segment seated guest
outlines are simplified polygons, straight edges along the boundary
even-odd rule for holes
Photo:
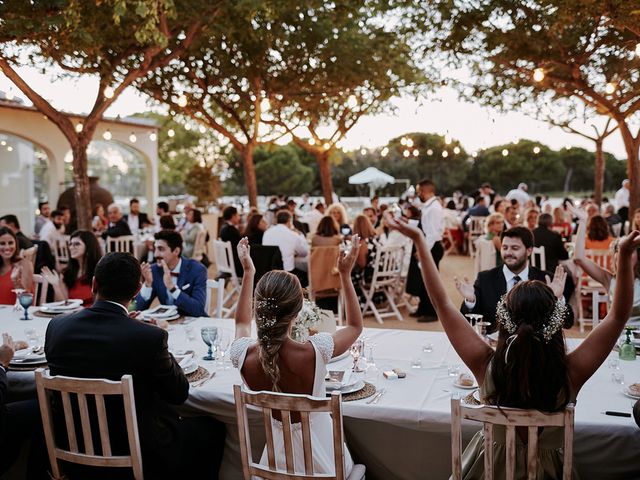
[[[278,246],[281,252],[284,270],[294,274],[299,278],[305,288],[308,282],[307,273],[307,257],[309,250],[308,244],[304,236],[294,230],[292,223],[292,218],[291,213],[287,210],[282,210],[276,213],[276,220],[277,224],[271,227],[264,233],[263,240],[263,245],[268,246]]]
[[[132,374],[144,474],[146,478],[161,479],[197,477],[202,468],[202,459],[207,458],[207,467],[216,479],[223,450],[224,427],[210,416],[194,418],[179,416],[172,405],[182,405],[188,398],[189,383],[182,370],[168,349],[168,336],[165,330],[132,318],[128,314],[129,303],[140,289],[141,268],[136,259],[128,253],[108,253],[97,263],[92,284],[96,300],[93,306],[72,314],[60,316],[51,320],[46,331],[45,351],[51,374],[87,378],[102,378],[119,381],[124,374]],[[115,456],[128,450],[122,407],[114,403],[107,411],[110,415],[109,428]],[[92,478],[96,472],[89,467],[77,466],[74,470],[70,464],[65,470],[73,478],[72,472],[77,472],[76,478]]]
[[[182,257],[182,249],[183,243],[181,235],[174,231],[161,231],[155,234],[154,253],[157,262],[152,266],[146,263],[142,263],[142,272],[144,283],[136,299],[137,310],[147,310],[152,302],[156,297],[162,305],[175,305],[181,315],[197,317],[206,316],[205,310],[207,270],[200,262]]]
[[[316,231],[318,225],[321,219],[323,218],[325,210],[324,204],[322,202],[318,202],[313,209],[306,213],[301,217],[301,221],[307,224],[309,228],[309,233],[313,235]]]
[[[69,247],[69,263],[62,273],[61,277],[55,272],[46,267],[42,268],[42,275],[54,289],[54,299],[58,301],[70,299],[83,299],[83,306],[87,307],[93,304],[92,280],[95,268],[102,254],[99,243],[93,233],[85,230],[77,230],[70,236]]]
[[[17,216],[11,214],[0,217],[0,227],[6,227],[12,230],[16,237],[18,242],[19,249],[22,250],[30,248],[33,246],[33,242],[26,236],[21,231],[19,222]]]
[[[242,276],[242,266],[237,256],[237,246],[241,238],[240,232],[238,228],[241,222],[241,219],[237,209],[232,206],[228,206],[223,211],[223,217],[224,223],[220,230],[220,240],[226,242],[230,242],[234,260],[235,269],[238,276]]]
[[[189,201],[186,201],[183,208],[183,213],[178,222],[176,226],[176,231],[181,232],[186,228],[187,222],[187,216],[190,210],[194,209],[195,208],[193,203]]]
[[[311,247],[326,246],[337,246],[342,242],[342,238],[339,232],[339,227],[333,217],[326,216],[321,219],[318,225],[315,233],[311,239]]]
[[[292,216],[292,223],[295,229],[304,235],[309,234],[309,226],[298,220],[297,207],[297,203],[293,199],[287,200],[287,208],[290,212]]]
[[[525,221],[525,225],[528,229],[532,231],[536,228],[538,224],[538,220],[540,213],[537,208],[529,208],[525,210],[524,215]]]
[[[508,205],[505,209],[504,217],[505,219],[505,230],[518,226],[521,224],[520,216],[518,207],[513,205]]]
[[[130,201],[130,214],[123,216],[129,227],[131,232],[137,232],[145,228],[150,225],[148,217],[146,213],[140,212],[140,201],[136,198],[132,198]]]
[[[268,225],[262,214],[257,213],[250,216],[245,229],[242,236],[247,237],[250,245],[262,245],[263,236],[268,227]]]
[[[132,235],[132,233],[126,221],[123,217],[120,207],[114,203],[108,206],[107,212],[109,223],[108,227],[102,234],[102,238],[105,239],[108,237],[116,237]]]
[[[567,241],[571,240],[572,233],[572,229],[571,225],[567,220],[565,210],[561,207],[556,207],[553,211],[553,223],[552,227],[554,231],[560,234],[563,239]]]
[[[39,237],[40,231],[44,225],[46,223],[50,220],[51,208],[48,201],[39,202],[38,206],[39,214],[36,218],[35,222],[34,233],[36,237]]]
[[[334,203],[327,208],[326,215],[332,216],[339,226],[340,228],[340,232],[343,236],[348,237],[352,234],[352,230],[348,223],[348,217],[345,208],[342,204],[338,203]]]
[[[552,230],[553,218],[550,214],[541,214],[538,220],[538,227],[533,230],[534,240],[536,247],[544,247],[545,251],[546,269],[553,272],[558,265],[560,260],[564,260],[568,259],[568,253],[563,243],[560,234]]]
[[[183,256],[187,258],[192,258],[194,253],[195,244],[199,233],[206,230],[202,222],[202,214],[200,210],[196,209],[191,209],[187,215],[187,224],[183,230]]]
[[[623,229],[623,221],[621,217],[615,212],[615,207],[611,204],[607,204],[604,210],[603,216],[605,219],[613,236],[616,237],[620,236],[624,234]]]
[[[33,286],[33,264],[28,260],[21,257],[18,247],[18,242],[16,237],[12,230],[7,227],[0,227],[0,304],[15,304],[16,300],[16,293],[11,290],[16,289],[22,289],[31,293]]]
[[[611,234],[606,220],[601,215],[594,215],[589,218],[587,226],[587,236],[585,244],[585,249],[594,249],[603,250],[608,249],[614,238]]]
[[[64,230],[64,225],[63,212],[59,210],[54,210],[51,214],[51,220],[44,224],[40,232],[40,240],[45,241],[48,243],[52,251],[55,252],[57,248],[57,242],[63,240]]]
[[[504,229],[504,218],[502,214],[498,213],[493,213],[486,218],[485,223],[485,230],[486,234],[485,238],[493,243],[495,250],[495,255],[496,259],[495,264],[498,267],[502,266],[501,247],[501,235]]]
[[[361,238],[359,251],[358,250],[356,263],[352,271],[352,281],[355,287],[357,293],[361,308],[365,308],[366,300],[361,288],[361,282],[370,283],[374,272],[374,265],[378,244],[376,232],[368,218],[364,215],[358,215],[354,221],[353,233]],[[373,299],[375,303],[379,303],[385,299],[384,293],[378,292]]]
[[[97,203],[93,211],[92,228],[96,234],[101,235],[108,227],[109,221],[105,213],[104,207],[101,203]]]
[[[170,216],[170,212],[169,203],[162,201],[157,203],[156,209],[155,226],[156,230],[158,231],[163,229],[160,224],[160,221],[163,217]],[[174,227],[175,230],[175,224]]]
[[[484,196],[480,196],[476,198],[476,202],[473,207],[468,210],[466,216],[463,218],[462,225],[464,231],[468,231],[469,227],[469,221],[470,217],[487,217],[490,213],[488,206],[486,204],[486,200]]]
[[[504,266],[480,272],[474,284],[470,283],[466,277],[462,281],[455,277],[455,284],[464,301],[461,309],[463,313],[483,314],[483,321],[491,323],[490,332],[496,330],[496,307],[501,297],[508,292],[518,283],[525,280],[539,280],[543,282],[553,277],[551,273],[543,271],[529,265],[529,260],[534,244],[533,234],[526,227],[515,227],[502,233],[501,255]],[[564,291],[558,292],[558,300],[562,296],[567,304],[575,287],[570,275],[564,284]],[[563,317],[565,328],[569,328],[573,325],[574,313],[569,307]],[[565,271],[559,266],[555,275],[567,276]]]
[[[176,229],[176,225],[174,220],[172,216],[170,215],[166,215],[159,218],[159,225],[161,230],[174,230]]]

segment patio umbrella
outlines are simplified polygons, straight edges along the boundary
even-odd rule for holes
[[[370,197],[374,197],[376,188],[381,188],[388,184],[395,184],[395,178],[390,175],[385,173],[374,167],[369,167],[362,171],[349,177],[349,184],[369,184]]]

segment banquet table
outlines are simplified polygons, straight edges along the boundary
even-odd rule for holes
[[[450,400],[452,395],[465,396],[470,391],[456,388],[447,367],[459,365],[461,373],[466,370],[444,333],[385,329],[366,328],[363,333],[369,345],[374,345],[373,356],[380,372],[397,367],[408,373],[405,379],[387,380],[380,375],[368,377],[378,387],[384,387],[388,390],[377,404],[366,404],[366,400],[343,402],[344,427],[347,444],[355,460],[367,466],[367,479],[447,479],[451,471]],[[605,362],[578,394],[575,416],[574,455],[575,466],[582,479],[640,479],[640,430],[633,419],[603,415],[604,411],[630,412],[634,401],[621,393],[621,385],[611,382],[612,369]],[[200,387],[191,387],[188,401],[182,408],[185,415],[195,413],[212,415],[225,423],[227,428],[225,451],[220,479],[242,479],[232,386],[241,382],[238,371],[229,365],[225,369],[217,363],[201,360],[207,348],[198,335],[201,326],[216,325],[232,340],[234,328],[233,321],[228,319],[197,318],[169,326],[169,348],[175,350],[191,349],[196,351],[200,365],[216,373],[212,380]],[[43,336],[49,319],[35,317],[32,321],[19,321],[19,313],[6,307],[0,309],[1,331],[7,331],[20,340],[25,338],[24,328],[35,328]],[[619,361],[619,372],[624,374],[625,383],[640,382],[640,362]],[[260,420],[254,417],[252,432],[254,456],[259,458],[262,449]],[[467,443],[480,426],[473,423],[463,423],[463,443]],[[349,368],[351,358],[330,365],[331,369]],[[410,368],[414,359],[421,359],[423,369]],[[189,324],[197,335],[190,340],[186,330]],[[568,349],[574,348],[581,340],[568,339]],[[424,345],[432,345],[432,352],[423,352]],[[617,353],[612,352],[611,358],[617,358]]]

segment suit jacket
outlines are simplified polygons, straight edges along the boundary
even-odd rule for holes
[[[132,233],[127,222],[123,217],[119,221],[112,225],[110,223],[108,228],[102,233],[102,238],[105,239],[108,237],[116,237],[132,235]]]
[[[5,445],[6,441],[10,441],[7,434],[6,421],[6,403],[8,395],[8,381],[6,373],[4,369],[0,367],[0,445]]]
[[[173,282],[181,292],[179,296],[173,300],[173,304],[178,308],[178,312],[182,315],[197,317],[203,316],[207,316],[205,312],[207,270],[200,262],[190,259],[182,258],[179,276]],[[150,297],[147,301],[139,294],[136,298],[137,310],[146,310],[157,296],[161,304],[166,305],[168,304],[167,298],[169,294],[163,280],[163,268],[158,264],[152,265],[152,292]]]
[[[118,380],[125,374],[131,374],[133,378],[136,409],[145,475],[154,478],[149,471],[172,467],[177,460],[175,453],[179,448],[177,430],[178,416],[172,406],[184,403],[188,396],[189,384],[182,370],[167,349],[168,335],[166,331],[152,325],[130,318],[120,306],[100,299],[93,306],[73,314],[57,317],[51,320],[46,331],[45,350],[51,374],[87,378],[102,378]],[[118,429],[124,422],[114,420],[123,414],[122,407],[114,403],[107,403],[107,411],[110,416],[109,430],[114,442],[114,453],[127,449],[126,428]]]
[[[145,227],[145,225],[151,225],[152,223],[150,222],[147,214],[141,211],[138,215],[139,221],[139,228],[141,229]],[[127,224],[128,226],[128,216],[127,214],[123,216],[123,218]]]
[[[568,259],[568,253],[563,244],[561,235],[545,227],[537,227],[533,232],[536,247],[542,246],[545,248],[546,270],[553,273],[560,260],[564,260]]]
[[[497,267],[479,273],[474,285],[476,301],[473,309],[469,310],[463,300],[461,308],[461,313],[474,313],[483,315],[483,321],[490,322],[489,333],[496,329],[496,308],[501,296],[505,294],[507,290],[506,281],[501,267]],[[563,294],[568,307],[564,327],[569,328],[573,325],[574,317],[573,311],[569,305],[569,300],[575,288],[572,278],[568,274]],[[545,274],[552,278],[553,274],[543,271],[529,265],[529,280],[539,280],[545,283]]]
[[[231,244],[232,254],[233,256],[236,273],[241,278],[243,274],[243,269],[237,253],[237,246],[242,237],[238,229],[234,226],[230,224],[225,222],[221,228],[220,233],[220,239],[225,242],[229,241]]]

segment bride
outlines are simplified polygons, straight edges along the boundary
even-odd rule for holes
[[[251,390],[280,392],[290,394],[302,394],[325,397],[325,385],[326,365],[332,358],[348,350],[361,333],[363,323],[358,301],[351,279],[351,271],[356,260],[360,245],[360,238],[354,234],[350,251],[339,259],[338,266],[342,290],[345,296],[346,326],[333,334],[321,333],[311,336],[305,344],[294,341],[290,336],[292,326],[303,304],[303,292],[299,281],[296,276],[281,270],[270,271],[261,278],[255,289],[255,298],[252,302],[255,268],[250,255],[250,247],[246,237],[241,240],[237,248],[244,272],[236,316],[236,333],[230,354],[233,365],[240,370],[243,381]],[[311,416],[314,473],[335,474],[334,467],[332,422],[329,413],[316,413]],[[285,469],[285,457],[281,422],[273,419],[276,464],[279,469]],[[302,448],[301,430],[298,424],[293,427],[295,473],[304,473],[304,456]],[[344,450],[345,475],[348,476],[354,465],[346,446]],[[252,306],[255,311],[258,340],[251,339]],[[266,449],[261,460],[261,464],[267,465]]]

